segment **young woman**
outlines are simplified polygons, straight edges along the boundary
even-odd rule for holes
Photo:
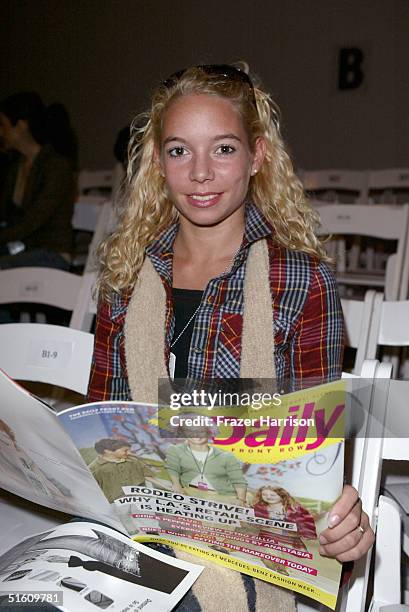
[[[89,401],[120,400],[157,401],[158,379],[171,376],[202,380],[230,378],[276,378],[280,387],[294,389],[340,377],[343,345],[342,315],[335,280],[325,261],[324,249],[313,233],[317,218],[307,204],[280,135],[277,111],[269,96],[253,84],[246,73],[226,64],[192,67],[170,76],[155,92],[145,126],[133,133],[130,144],[127,198],[118,230],[102,245],[98,311],[94,357],[88,396]],[[267,610],[295,610],[291,593],[211,564],[193,590],[199,602],[189,602],[184,609]],[[373,543],[373,535],[355,490],[348,486],[330,514],[329,526],[322,534],[322,552],[344,561],[364,555]]]
[[[255,516],[269,519],[274,518],[282,520],[286,520],[297,524],[297,533],[293,534],[288,531],[277,532],[279,530],[261,530],[258,537],[274,540],[279,544],[289,546],[301,550],[307,550],[302,538],[311,539],[317,537],[314,519],[307,509],[297,503],[291,495],[283,487],[275,487],[271,485],[265,485],[256,492],[253,502],[253,507]]]

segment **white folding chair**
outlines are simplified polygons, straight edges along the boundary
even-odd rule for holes
[[[103,205],[88,251],[88,255],[85,264],[82,284],[80,293],[70,321],[70,327],[86,331],[91,331],[94,317],[96,313],[97,304],[97,300],[94,294],[94,288],[96,280],[96,269],[97,265],[96,258],[96,252],[99,245],[106,236],[115,229],[116,219],[115,211],[110,202],[106,201]]]
[[[390,380],[391,372],[390,364],[381,364],[374,360],[366,360],[363,365],[360,377],[353,379],[359,383],[354,391],[357,403],[365,406],[363,422],[360,429],[366,435],[356,437],[353,441],[352,485],[358,489],[365,510],[376,533],[375,557],[372,601],[369,609],[373,612],[408,612],[409,606],[401,605],[402,593],[400,576],[401,556],[401,523],[398,506],[394,501],[379,494],[382,465],[384,460],[409,461],[409,414],[407,410],[407,399],[409,392],[409,382]],[[347,587],[343,589],[338,600],[336,612],[364,612],[366,604],[371,554],[367,556],[354,564],[353,574]],[[327,608],[314,603],[309,604],[304,601],[298,607],[299,612],[318,610],[322,612]]]
[[[337,268],[337,279],[340,284],[351,287],[384,288],[386,299],[390,300],[405,299],[408,294],[409,268],[409,251],[407,246],[409,221],[409,205],[393,206],[369,206],[341,204],[321,205],[317,208],[321,219],[321,227],[318,232],[321,235],[360,236],[375,237],[380,242],[387,240],[395,240],[397,244],[396,253],[389,258],[386,270],[376,269],[370,263],[368,255],[365,266],[358,269],[357,265],[359,258],[349,268],[345,266],[345,261]]]
[[[97,171],[84,170],[80,171],[79,175],[78,184],[80,193],[83,194],[92,193],[97,194],[99,193],[107,196],[111,195],[114,182],[114,172],[113,168],[108,170],[95,170]]]
[[[344,202],[365,204],[367,199],[367,173],[363,171],[331,169],[329,170],[307,171],[302,172],[301,179],[305,190],[312,198],[326,202]]]
[[[356,354],[352,373],[356,375],[360,374],[364,360],[368,358],[374,358],[375,355],[369,356],[370,349],[369,345],[371,329],[374,324],[377,325],[379,320],[379,311],[381,306],[379,300],[375,291],[368,289],[363,300],[341,299],[343,313],[346,331],[346,346],[356,350]]]
[[[386,347],[398,349],[409,346],[409,301],[382,301],[382,295],[375,296],[375,314],[369,336],[367,356],[371,358],[379,355],[380,349]],[[409,464],[405,464],[395,475],[395,466],[391,464],[387,466],[384,476],[384,488],[387,494],[391,495],[397,499],[407,496],[409,489]],[[409,379],[409,363],[407,357],[400,361],[397,353],[390,355],[383,355],[383,360],[391,363],[396,378]],[[407,395],[404,403],[401,398],[390,395],[394,407],[400,405],[402,419],[406,419],[407,409]],[[409,518],[406,518],[403,539],[405,543],[405,552],[409,556]],[[404,510],[402,506],[402,512],[408,512]],[[409,439],[407,442],[409,447]]]
[[[351,392],[354,396],[357,405],[362,407],[361,413],[363,418],[359,428],[359,432],[353,440],[348,450],[352,458],[350,482],[360,492],[364,508],[368,513],[371,520],[371,525],[374,525],[375,509],[380,480],[372,477],[379,472],[374,469],[369,480],[370,487],[364,487],[365,482],[364,475],[368,458],[368,441],[365,435],[372,421],[368,417],[374,401],[374,397],[378,397],[377,402],[381,408],[386,409],[383,395],[379,391],[379,384],[382,385],[383,380],[378,381],[378,395],[376,395],[375,379],[385,375],[388,379],[390,372],[389,366],[381,365],[375,360],[365,360],[358,376],[354,376],[348,373],[343,373],[343,378],[352,380],[351,387]],[[360,604],[365,601],[368,578],[368,572],[370,561],[370,555],[355,565],[354,578],[340,592],[336,608],[337,612],[363,612],[364,608]],[[303,598],[297,604],[297,612],[312,612],[329,610],[326,606]],[[374,461],[379,469],[380,475],[379,460],[376,464],[376,457]],[[352,401],[349,409],[353,410]],[[375,450],[380,451],[378,446]]]
[[[13,268],[4,270],[0,270],[0,304],[15,303],[30,303],[43,304],[53,306],[67,310],[73,310],[76,303],[77,298],[81,285],[81,276],[57,269],[38,267],[23,267],[19,268]]]
[[[361,449],[354,459],[354,467],[352,483],[359,491],[363,506],[370,518],[370,522],[376,532],[375,558],[372,601],[369,609],[373,612],[409,611],[409,607],[401,604],[403,596],[401,581],[401,522],[399,506],[392,500],[382,495],[378,498],[382,471],[382,463],[388,459],[396,462],[409,461],[409,414],[407,410],[407,400],[409,392],[409,382],[390,380],[391,372],[391,364],[380,363],[376,366],[374,383],[368,416],[365,428],[365,439],[355,439],[354,445]],[[355,563],[353,575],[348,589],[340,601],[337,610],[348,612],[364,612],[370,563],[370,554],[367,558]],[[371,372],[371,361],[365,361],[362,373],[366,378]]]
[[[73,312],[81,287],[82,280],[81,276],[57,269],[38,267],[23,267],[0,270],[0,304],[10,304],[31,303],[51,306]]]
[[[86,274],[82,276],[53,268],[31,267],[20,267],[0,271],[0,304],[15,304],[30,303],[55,307],[63,310],[72,312],[69,326],[86,331],[90,331],[92,323],[92,317],[86,313],[93,310],[92,301],[92,287],[95,280],[95,274]]]
[[[370,203],[391,203],[396,204],[409,202],[409,168],[391,168],[380,170],[370,170],[368,177],[368,198]]]
[[[88,255],[85,264],[84,271],[85,273],[94,271],[96,267],[95,257],[97,248],[103,239],[115,229],[117,220],[115,210],[110,201],[106,201],[102,206],[100,211],[91,242],[88,249]]]
[[[397,610],[409,610],[409,606],[400,605],[404,596],[401,583],[401,552],[402,548],[401,531],[401,508],[391,499],[381,495],[378,510],[378,531],[377,535],[372,608],[373,612],[384,611],[389,611],[389,606],[395,605]],[[389,460],[389,464],[404,464],[407,469],[409,458],[409,416],[407,408],[407,400],[409,392],[409,381],[392,380],[388,392],[385,419],[385,435],[382,441],[381,454],[381,461]],[[407,534],[403,541],[403,550],[408,554]],[[367,465],[372,466],[373,455],[369,452]],[[383,488],[388,492],[388,474]],[[409,478],[406,476],[406,487],[409,487]],[[372,446],[379,441],[372,440]],[[380,366],[387,367],[385,363]]]
[[[96,301],[93,293],[96,280],[96,272],[84,272],[80,289],[75,306],[73,310],[69,325],[70,328],[76,329],[87,332],[91,332],[94,317],[96,313]]]
[[[18,380],[46,383],[74,391],[82,395],[86,394],[92,358],[94,338],[92,334],[65,327],[55,325],[18,323],[0,325],[0,368],[6,372],[11,378]]]
[[[91,232],[93,233],[97,225],[99,216],[103,206],[107,199],[106,197],[98,195],[80,195],[74,205],[74,210],[71,223],[74,230]]]
[[[379,356],[379,351],[381,347],[385,347],[400,348],[409,346],[409,300],[391,301],[384,301],[382,294],[376,294],[374,301],[374,310],[367,347],[366,358],[371,359]],[[394,371],[394,377],[400,377],[407,378],[409,373],[407,363],[400,364],[396,358],[392,360]],[[386,355],[382,361],[391,361]]]
[[[71,223],[74,231],[74,250],[72,258],[72,267],[83,267],[87,265],[88,258],[94,235],[98,228],[101,228],[101,223],[107,223],[109,219],[107,211],[113,209],[110,203],[104,196],[88,195],[81,195],[78,199],[74,206],[74,211]]]

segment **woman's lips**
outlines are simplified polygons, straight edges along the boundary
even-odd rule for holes
[[[208,193],[206,194],[191,194],[187,195],[187,199],[189,204],[197,208],[202,208],[200,209],[212,207],[218,203],[223,193]]]

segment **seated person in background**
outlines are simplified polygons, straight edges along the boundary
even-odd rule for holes
[[[129,153],[127,193],[119,226],[100,248],[99,300],[93,362],[87,401],[120,400],[157,402],[158,379],[169,377],[194,379],[275,378],[279,390],[287,379],[292,390],[337,379],[342,374],[343,322],[336,282],[326,260],[325,250],[313,232],[318,219],[307,203],[280,134],[277,110],[269,95],[254,84],[246,73],[228,65],[197,66],[174,74],[156,88],[145,126],[132,132]],[[295,612],[295,604],[292,592],[202,560],[206,568],[179,606],[179,610],[239,612],[256,611]],[[321,533],[321,553],[345,562],[364,556],[375,540],[356,490],[347,486],[329,514],[329,526]],[[175,551],[175,555],[198,562],[183,551]]]
[[[16,155],[10,163],[0,199],[0,269],[25,266],[43,266],[64,269],[69,268],[69,256],[72,246],[72,232],[71,221],[76,189],[73,162],[56,151],[52,143],[52,138],[58,134],[54,120],[50,135],[47,128],[47,110],[38,94],[31,92],[22,92],[8,97],[0,103],[0,135],[7,150],[15,151]]]

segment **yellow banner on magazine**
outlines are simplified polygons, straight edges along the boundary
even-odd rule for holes
[[[199,547],[183,542],[158,536],[134,536],[134,540],[142,543],[147,542],[152,542],[164,544],[211,561],[228,568],[251,576],[294,591],[312,598],[321,603],[334,610],[336,606],[337,596],[327,592],[303,581],[282,575],[257,565],[253,565],[244,561],[243,559],[233,558],[219,552],[205,548]]]
[[[170,408],[161,411],[159,427],[167,423],[174,427],[184,427],[185,436],[194,435],[194,431],[211,430],[213,439],[212,444],[220,450],[230,452],[243,462],[256,464],[276,462],[299,457],[338,443],[344,439],[344,420],[346,396],[346,384],[343,380],[281,396],[278,401],[262,404],[258,407],[238,405],[236,406],[208,408],[198,407],[192,412],[192,408],[182,408],[175,411]],[[231,396],[237,395],[242,400],[238,394],[227,394]]]

